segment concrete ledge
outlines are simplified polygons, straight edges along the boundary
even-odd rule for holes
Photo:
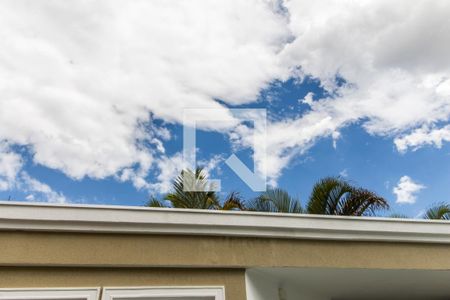
[[[402,242],[427,243],[450,243],[450,221],[436,221],[378,218],[326,216],[294,214],[197,210],[114,206],[84,205],[60,205],[36,203],[12,202],[0,202],[0,231],[35,231],[68,232],[109,233],[149,234],[198,235],[274,238],[330,240]]]

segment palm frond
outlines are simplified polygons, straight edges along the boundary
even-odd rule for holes
[[[243,200],[239,193],[235,191],[232,191],[227,197],[219,209],[222,210],[246,210],[246,208]]]
[[[450,220],[450,205],[445,203],[439,203],[429,208],[426,212],[424,216],[425,219],[436,220]]]
[[[352,192],[352,187],[344,180],[338,177],[327,177],[322,179],[314,185],[307,207],[308,213],[313,214],[321,214],[332,215],[341,214],[341,207],[342,203],[340,203],[343,197]]]
[[[190,170],[183,170],[179,176],[175,180],[173,184],[173,191],[166,195],[165,199],[171,202],[173,207],[178,208],[212,209],[217,208],[220,204],[217,194],[213,191],[213,186],[208,181],[202,168],[198,168],[194,171]]]
[[[266,212],[276,212],[273,205],[272,204],[267,198],[260,196],[259,197],[246,201],[246,206],[247,210],[251,211]]]
[[[248,206],[250,210],[259,211],[271,212],[290,213],[302,213],[303,211],[299,200],[292,197],[284,190],[277,188],[273,189],[269,189],[258,197],[253,200],[254,201],[249,202]]]
[[[383,198],[372,192],[366,189],[355,187],[345,180],[339,177],[326,177],[315,184],[308,203],[307,212],[313,214],[337,215],[360,216],[366,215],[364,216],[374,215],[378,210],[387,209],[389,208],[388,202]]]
[[[360,188],[353,188],[343,205],[341,213],[342,215],[363,216],[371,216],[375,215],[378,210],[384,210],[389,208],[388,202],[383,198],[372,192],[366,189]]]
[[[147,207],[154,207],[165,208],[167,207],[164,202],[164,201],[158,199],[152,196],[146,204]]]
[[[406,215],[398,213],[393,213],[387,216],[389,218],[403,219],[407,219],[410,218]]]

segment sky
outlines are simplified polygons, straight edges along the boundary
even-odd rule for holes
[[[186,164],[183,160],[183,126],[192,126],[193,118],[183,118],[190,109],[201,109],[197,117],[215,121],[197,123],[197,163],[205,168],[210,177],[221,180],[221,196],[235,190],[248,199],[257,196],[225,162],[233,153],[254,172],[266,171],[268,186],[284,188],[305,203],[314,183],[326,176],[339,176],[375,192],[389,200],[393,212],[419,218],[428,207],[439,202],[450,202],[450,79],[450,2],[446,0],[363,0],[359,1],[251,0],[153,0],[58,1],[54,0],[5,0],[0,2],[0,198],[7,200],[94,204],[143,205],[151,195],[161,197],[170,190],[171,182]],[[264,132],[257,131],[251,124],[237,120],[231,109],[267,109],[267,126]],[[253,143],[267,146],[264,156]]]

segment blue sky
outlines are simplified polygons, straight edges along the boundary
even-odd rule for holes
[[[0,4],[0,26],[3,38],[0,42],[0,198],[24,201],[42,201],[56,203],[143,205],[151,195],[162,196],[170,190],[171,181],[183,167],[182,153],[183,113],[186,109],[204,109],[204,117],[214,111],[218,120],[229,119],[230,124],[221,121],[199,125],[197,134],[198,162],[206,167],[211,177],[222,180],[222,194],[237,190],[248,200],[256,195],[224,162],[233,152],[250,168],[268,166],[268,183],[285,189],[305,202],[314,183],[325,176],[340,176],[378,193],[390,201],[392,211],[417,218],[433,203],[450,201],[450,55],[449,2],[444,0],[410,2],[406,0],[392,1],[341,2],[292,0],[282,1],[238,0],[209,2],[208,1],[115,1],[92,3],[4,1]],[[229,109],[267,108],[267,157],[254,156],[249,124],[236,122]]]
[[[304,154],[295,157],[278,180],[278,186],[285,189],[305,203],[314,183],[325,176],[341,176],[356,184],[372,190],[389,200],[393,212],[403,213],[413,217],[419,216],[423,210],[434,203],[448,200],[450,176],[450,145],[444,144],[442,148],[426,147],[405,153],[399,153],[394,146],[392,137],[380,137],[371,135],[361,128],[358,122],[341,130],[341,135],[335,143],[331,137],[322,138]],[[27,162],[24,170],[33,177],[45,182],[56,190],[63,191],[66,197],[76,203],[110,204],[121,205],[143,205],[149,197],[149,191],[136,189],[130,182],[119,182],[112,177],[99,180],[86,178],[79,180],[74,180],[59,171],[32,163],[32,156],[27,149],[21,149]],[[281,119],[303,113],[309,107],[298,102],[311,92],[321,96],[323,92],[318,81],[308,80],[302,83],[290,80],[283,83],[277,82],[264,91],[256,104],[240,106],[247,108],[267,108],[271,119]],[[216,155],[230,155],[233,151],[228,137],[221,133],[199,130],[197,133],[198,161],[207,161]],[[222,180],[222,196],[231,191],[239,191],[245,198],[250,199],[258,194],[250,189],[222,160],[211,172],[210,176]],[[426,187],[417,193],[416,203],[410,204],[396,203],[396,196],[392,190],[405,174]],[[167,155],[174,155],[182,150],[182,125],[167,124],[173,138],[165,143]],[[1,199],[25,200],[29,193],[19,190],[0,191]],[[234,153],[251,168],[253,168],[252,151],[247,148]],[[155,181],[154,174],[148,174],[148,181]],[[159,197],[165,194],[156,192],[150,193]],[[162,124],[161,119],[154,122]]]

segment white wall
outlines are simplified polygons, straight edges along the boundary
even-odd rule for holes
[[[309,295],[304,291],[300,290],[293,284],[271,275],[266,274],[258,270],[246,270],[246,286],[247,300],[329,300],[313,295]]]
[[[273,279],[258,271],[246,270],[246,288],[247,300],[279,300],[278,293],[278,283],[273,280]]]

